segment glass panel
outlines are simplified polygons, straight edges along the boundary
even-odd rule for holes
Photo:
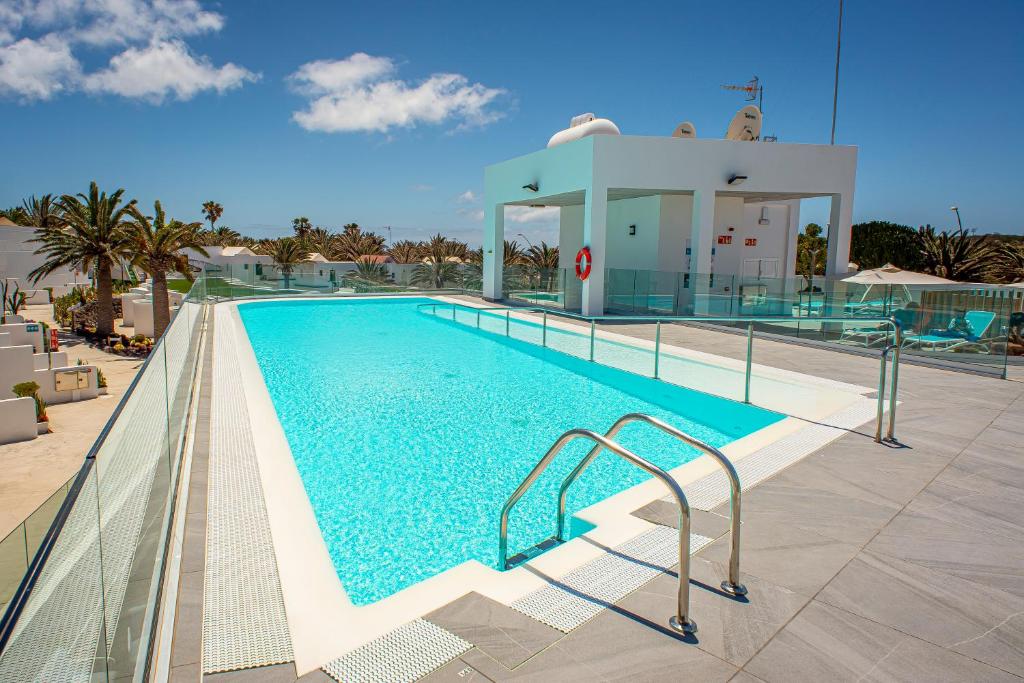
[[[9,642],[0,657],[0,681],[54,680],[108,680],[107,663],[107,644],[103,604],[98,493],[96,468],[92,466],[83,477],[77,498],[31,593]]]

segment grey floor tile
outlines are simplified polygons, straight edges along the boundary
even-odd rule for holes
[[[746,667],[747,671],[770,683],[798,681],[1014,681],[1019,679],[1002,671],[837,608],[815,601],[802,610]]]
[[[906,510],[896,517],[866,548],[870,551],[910,562],[1012,593],[1024,599],[1024,536],[1016,538],[962,524],[961,520],[973,516],[976,521],[983,518],[957,503],[949,503],[943,506],[932,508],[919,506],[913,510]]]
[[[691,532],[710,538],[718,538],[729,531],[731,522],[728,516],[696,509],[691,509]],[[632,514],[640,518],[653,523],[678,529],[678,506],[674,503],[658,499],[636,510]]]
[[[201,659],[203,605],[203,572],[189,572],[181,575],[180,579],[171,657],[171,666],[176,667],[187,664],[199,663]]]
[[[488,677],[462,659],[457,658],[419,680],[425,683],[492,683],[493,679]]]
[[[204,674],[202,683],[295,683],[297,677],[294,664],[290,663],[281,664],[248,669],[210,674]]]
[[[321,669],[316,669],[305,674],[297,679],[296,683],[335,683],[334,679],[332,678]]]
[[[561,638],[564,634],[507,606],[475,593],[470,593],[425,616],[425,619],[459,636],[508,668],[513,668]]]
[[[730,681],[730,683],[766,683],[759,678],[746,671],[741,670],[737,672],[735,676]]]
[[[841,541],[806,530],[783,524],[760,521],[755,513],[742,524],[741,533],[740,569],[743,576],[752,575],[778,585],[783,586],[811,597],[833,578],[860,550],[860,545]],[[702,558],[723,564],[728,563],[731,552],[731,537],[726,535],[708,546],[698,554]]]
[[[944,481],[933,481],[905,510],[912,512],[918,512],[971,528],[1000,535],[1019,542],[1024,542],[1024,490],[1010,487],[997,487],[985,493]]]
[[[696,637],[699,648],[738,666],[745,664],[810,598],[750,575],[743,576],[743,582],[749,592],[745,600],[737,600],[720,592],[720,583],[728,577],[725,565],[705,560],[698,556],[691,563],[690,617],[699,625]],[[663,574],[617,603],[617,608],[658,628],[666,628],[670,617],[675,614],[678,580],[673,574]]]
[[[876,534],[900,509],[893,503],[879,504],[845,496],[832,491],[812,487],[793,479],[785,480],[776,477],[746,492],[743,499],[743,519],[788,526],[811,531],[843,542],[863,544]],[[724,504],[713,511],[721,513],[727,509]]]
[[[202,679],[201,667],[199,663],[194,663],[185,665],[173,667],[170,671],[168,679],[169,683],[200,683]]]
[[[865,551],[852,561],[817,597],[824,602],[1016,674],[1024,674],[1024,599],[950,574],[893,558]]]
[[[612,610],[605,610],[595,618],[575,630],[566,638],[516,669],[513,680],[557,681],[561,682],[578,681],[727,681],[736,671],[735,667],[708,653],[663,631]]]

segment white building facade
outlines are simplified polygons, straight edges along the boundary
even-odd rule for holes
[[[485,168],[484,202],[484,297],[502,299],[504,206],[560,206],[559,241],[561,264],[573,278],[576,254],[584,245],[591,251],[591,274],[578,287],[578,308],[586,315],[602,315],[606,305],[606,276],[620,268],[683,274],[698,313],[707,313],[717,287],[733,287],[770,278],[794,280],[800,218],[800,198],[827,197],[831,199],[826,276],[845,274],[848,267],[857,153],[856,147],[667,137],[645,137],[597,133]],[[566,308],[576,307],[566,298]]]

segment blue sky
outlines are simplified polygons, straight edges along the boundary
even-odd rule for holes
[[[828,142],[831,116],[837,3],[819,0],[780,2],[565,3],[225,2],[126,0],[0,0],[0,207],[15,204],[30,193],[84,191],[92,178],[108,189],[122,187],[147,206],[159,198],[176,218],[199,220],[201,202],[212,198],[226,207],[221,223],[258,237],[284,234],[297,214],[330,228],[352,221],[373,228],[391,224],[395,241],[440,231],[480,242],[479,199],[483,166],[538,149],[575,114],[590,110],[615,121],[625,134],[668,135],[679,120],[693,120],[701,137],[719,137],[743,98],[718,86],[759,75],[765,85],[765,131],[785,142]],[[1024,221],[1014,205],[1023,182],[1010,164],[1024,153],[1020,124],[1009,116],[1024,109],[1022,2],[846,1],[837,142],[860,146],[854,219],[951,225],[950,204],[959,204],[966,225],[983,231],[1024,232]],[[535,239],[552,235],[545,215],[508,226]],[[825,220],[824,207],[808,203],[803,220]]]

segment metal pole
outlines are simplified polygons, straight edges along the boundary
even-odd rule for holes
[[[452,303],[452,321],[456,321],[456,305]]]
[[[595,321],[591,319],[590,349],[589,355],[589,359],[592,363],[594,361],[595,339]]]
[[[477,329],[480,329],[480,325],[481,315],[480,311],[478,310],[476,314],[476,325]]]
[[[833,106],[832,124],[830,144],[835,145],[835,139],[838,92],[840,62],[841,40],[843,9],[843,0],[839,0],[839,12],[837,32],[836,57]]]
[[[902,340],[902,333],[901,328],[897,325],[895,337],[895,349],[893,350],[892,373],[890,392],[889,419],[888,430],[886,440],[892,442],[896,441],[894,432],[895,428],[897,400],[898,392],[898,378],[900,357]]]
[[[542,334],[542,347],[546,347],[546,333],[547,315],[547,311],[543,311]]]
[[[506,311],[506,337],[510,336],[510,312]]]
[[[661,326],[661,322],[659,319],[656,323],[656,334],[654,356],[654,379],[659,379],[659,354],[660,348]]]
[[[752,355],[753,333],[753,322],[749,322],[747,334],[747,352],[746,361],[745,382],[744,403],[750,404],[750,389],[752,369]]]
[[[886,346],[881,353],[881,361],[880,365],[876,417],[876,432],[874,440],[877,444],[882,442],[882,426],[884,417],[885,397],[885,389],[887,356],[891,346]]]

